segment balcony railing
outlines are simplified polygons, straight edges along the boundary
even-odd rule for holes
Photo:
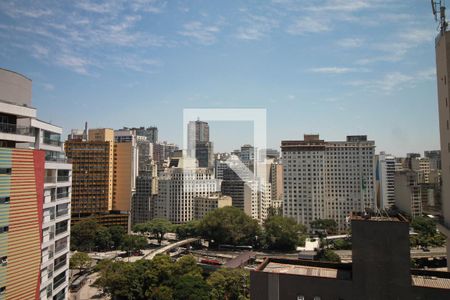
[[[47,183],[55,183],[56,181],[56,177],[54,176],[45,176],[44,178],[44,182]]]
[[[45,160],[48,161],[53,162],[68,163],[68,162],[67,158],[63,157],[46,156]]]
[[[64,283],[66,279],[64,275],[63,277],[62,277],[58,279],[54,278],[57,280],[54,280],[53,289],[55,289],[59,287],[60,285]]]
[[[54,267],[54,271],[56,271],[61,268],[65,266],[67,262],[67,260],[63,260],[60,262],[55,264]]]
[[[56,197],[58,199],[65,198],[69,197],[69,193],[68,192],[64,192],[62,193],[58,193]]]
[[[44,138],[43,141],[44,144],[55,146],[61,146],[62,144],[62,142],[60,141],[53,140]]]
[[[63,233],[67,232],[68,226],[66,225],[62,227],[57,228],[59,227],[57,227],[55,231],[56,235],[56,236]],[[63,221],[63,223],[65,222],[67,221]]]
[[[66,243],[59,245],[55,247],[55,253],[58,253],[66,249],[67,247],[67,243]]]
[[[59,217],[67,215],[69,211],[68,209],[62,209],[64,210],[60,210],[56,212],[56,216]]]
[[[69,181],[69,178],[71,177],[67,176],[58,176],[57,179],[58,182],[65,182]]]
[[[31,136],[32,134],[32,129],[29,127],[24,127],[15,125],[17,124],[5,123],[1,123],[0,121],[0,132],[7,133],[23,135]]]

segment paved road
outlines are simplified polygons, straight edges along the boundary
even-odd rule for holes
[[[446,256],[446,248],[442,247],[438,247],[436,248],[429,248],[430,252],[426,252],[420,249],[411,249],[411,256],[412,258],[433,257],[439,257]],[[342,260],[351,260],[352,251],[350,250],[336,250],[335,252],[340,256]]]
[[[188,239],[187,239],[170,244],[163,247],[155,250],[144,256],[143,258],[148,260],[152,260],[156,255],[164,253],[172,249],[177,248],[184,245],[192,243],[198,240],[198,238],[190,238]]]
[[[99,275],[98,273],[94,273],[90,275],[89,275],[88,279],[85,285],[76,293],[70,293],[69,296],[69,300],[86,300],[93,299],[104,300],[109,299],[101,296],[101,291],[95,287],[91,286],[91,284],[95,282]]]

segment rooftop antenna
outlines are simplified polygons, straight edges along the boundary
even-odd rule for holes
[[[448,24],[446,21],[445,12],[445,1],[443,0],[438,0],[440,1],[435,0],[431,0],[432,12],[434,16],[436,22],[438,22],[438,10],[439,12],[439,29],[441,34],[442,34],[446,31]]]

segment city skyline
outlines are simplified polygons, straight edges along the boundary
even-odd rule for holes
[[[365,134],[377,143],[377,150],[403,157],[408,152],[421,152],[439,148],[434,59],[434,39],[437,33],[428,2],[416,1],[325,1],[320,4],[290,1],[276,1],[260,3],[237,2],[212,4],[202,1],[191,3],[140,0],[132,3],[121,1],[94,2],[84,1],[68,4],[50,5],[46,2],[6,1],[0,4],[0,35],[5,42],[0,47],[1,67],[17,71],[33,79],[35,89],[33,95],[35,105],[41,109],[43,119],[61,125],[66,133],[88,121],[91,127],[158,126],[161,139],[182,145],[182,112],[184,108],[210,107],[219,108],[267,108],[268,147],[279,149],[281,140],[301,139],[303,134],[318,133],[328,140],[338,140],[347,135]],[[216,152],[227,151],[251,141],[250,130],[234,130],[234,135],[222,141],[211,136]],[[225,131],[216,126],[211,121],[211,131]]]

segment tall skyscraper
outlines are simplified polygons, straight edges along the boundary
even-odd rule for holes
[[[214,168],[214,162],[213,143],[209,139],[209,127],[208,123],[203,121],[198,120],[196,121],[192,121],[188,123],[188,156],[196,158],[198,162],[198,166],[202,168]]]
[[[379,186],[379,190],[378,197],[379,199],[378,208],[383,209],[387,209],[394,205],[395,205],[395,182],[394,184],[395,177],[395,167],[396,161],[394,156],[386,154],[385,152],[381,152],[377,157],[377,163],[376,167],[377,173],[376,175]]]
[[[62,128],[36,119],[36,109],[32,107],[31,98],[32,81],[24,76],[12,71],[0,69],[0,194],[0,261],[0,299],[67,299],[68,289],[68,281],[70,226],[71,165],[67,163],[62,148],[61,138]]]
[[[374,173],[374,154],[375,142],[367,140],[367,136],[347,136],[346,141],[328,141],[320,140],[318,135],[305,135],[304,140],[290,141],[282,141],[281,147],[282,151],[284,192],[283,214],[294,219],[299,223],[309,226],[311,222],[317,219],[333,219],[337,222],[340,229],[346,228],[346,220],[352,211],[362,211],[366,208],[375,208]]]
[[[442,233],[447,237],[447,257],[450,257],[450,113],[449,102],[450,98],[449,71],[448,63],[450,60],[450,32],[447,31],[447,25],[445,21],[445,8],[441,7],[441,30],[435,41],[437,86],[439,118],[440,137],[441,153],[442,175],[442,184],[441,197],[444,222],[439,228]],[[447,260],[449,269],[450,269],[450,259]]]
[[[137,141],[139,157],[138,170],[138,175],[136,179],[136,192],[134,195],[132,202],[132,210],[131,214],[132,220],[132,224],[144,223],[148,221],[152,218],[153,210],[153,197],[157,192],[157,167],[152,158],[152,144],[145,138],[141,139],[139,135]]]

